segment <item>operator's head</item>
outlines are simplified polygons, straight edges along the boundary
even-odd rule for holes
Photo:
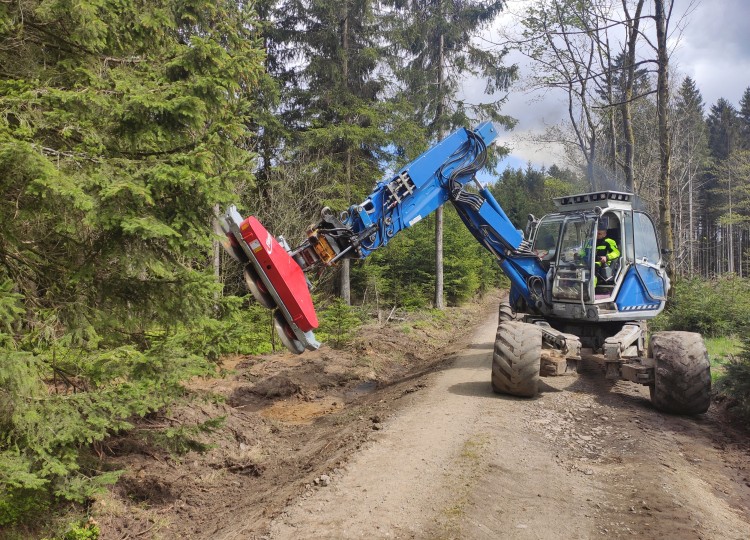
[[[603,221],[599,221],[598,223],[597,234],[597,239],[602,239],[606,237],[607,235],[607,230],[606,225]]]

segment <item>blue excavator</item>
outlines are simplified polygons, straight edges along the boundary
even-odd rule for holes
[[[498,136],[496,127],[487,121],[473,129],[458,129],[395,174],[379,182],[364,201],[338,214],[324,207],[319,222],[308,229],[306,241],[292,249],[282,236],[274,237],[253,215],[244,219],[233,205],[217,220],[225,249],[243,265],[246,285],[258,303],[274,311],[274,324],[282,343],[295,355],[321,347],[314,334],[318,324],[305,272],[348,258],[361,260],[450,201],[474,238],[492,254],[511,283],[508,301],[499,305],[499,321],[493,353],[491,382],[494,392],[527,397],[537,395],[540,377],[575,373],[583,356],[599,363],[608,379],[623,379],[648,386],[653,406],[662,411],[677,414],[702,414],[709,408],[711,379],[706,347],[700,334],[688,332],[657,332],[647,337],[646,322],[664,310],[669,284],[652,219],[645,213],[634,208],[634,194],[615,191],[601,191],[554,198],[556,211],[538,219],[531,214],[523,231],[515,227],[488,189],[478,182],[475,174],[485,166],[488,145]],[[597,231],[602,231],[619,246],[615,257],[604,265],[596,255]]]

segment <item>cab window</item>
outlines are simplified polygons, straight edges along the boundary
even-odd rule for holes
[[[559,262],[563,263],[572,263],[578,266],[589,266],[590,261],[583,257],[583,254],[591,250],[593,235],[593,231],[595,224],[594,219],[572,218],[568,218],[565,223],[560,246],[561,252]]]
[[[654,264],[658,264],[661,259],[655,228],[649,216],[641,212],[633,212],[634,226],[634,231],[635,254],[636,260],[640,261],[644,259],[648,262]]]
[[[563,221],[560,217],[556,219],[550,219],[541,221],[537,227],[534,240],[533,251],[543,260],[550,260],[554,258],[560,234],[561,226]]]

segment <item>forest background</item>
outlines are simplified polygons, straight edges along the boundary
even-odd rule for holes
[[[295,245],[325,205],[339,210],[362,200],[374,184],[451,131],[489,119],[510,130],[514,120],[502,114],[502,98],[519,73],[502,60],[512,47],[531,58],[536,85],[566,94],[570,121],[545,136],[568,149],[568,162],[550,167],[494,170],[506,149],[493,146],[489,169],[482,176],[513,222],[523,228],[528,214],[542,215],[551,210],[553,196],[612,187],[633,191],[658,223],[676,289],[670,308],[656,326],[699,331],[711,337],[741,335],[750,318],[750,87],[736,106],[721,98],[707,109],[695,82],[670,71],[660,37],[669,26],[670,2],[541,0],[532,3],[518,36],[496,46],[477,38],[502,12],[503,1],[399,0],[262,0],[248,4],[228,1],[0,0],[0,400],[0,527],[19,522],[61,501],[85,502],[120,475],[102,468],[98,450],[108,436],[131,429],[136,420],[187,396],[181,382],[194,375],[214,373],[214,361],[224,354],[266,352],[275,348],[270,316],[245,293],[241,270],[221,252],[211,224],[218,210],[233,202]],[[401,235],[367,260],[312,275],[323,322],[318,337],[339,346],[360,320],[382,309],[426,309],[461,303],[502,283],[498,268],[449,209]],[[735,346],[725,365],[724,390],[747,412],[749,352]],[[459,95],[459,83],[470,78],[483,86],[487,99],[471,104]]]

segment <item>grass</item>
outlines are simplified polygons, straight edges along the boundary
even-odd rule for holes
[[[470,439],[465,442],[461,453],[461,457],[467,459],[477,461],[480,457],[482,451],[488,442],[487,438],[485,436],[481,436],[475,439]]]
[[[450,481],[454,490],[451,504],[442,509],[441,513],[444,519],[439,524],[440,530],[431,537],[437,540],[442,540],[462,538],[461,529],[461,521],[465,515],[467,506],[470,502],[470,493],[476,481],[482,473],[483,457],[486,448],[490,441],[486,434],[477,434],[465,441],[457,459],[458,466],[453,470],[457,471],[457,476],[451,477]]]
[[[724,365],[729,361],[731,356],[735,356],[741,352],[741,340],[735,336],[722,336],[724,337],[705,338],[705,342],[709,357],[711,368],[711,372],[712,382],[715,382],[724,373]]]

